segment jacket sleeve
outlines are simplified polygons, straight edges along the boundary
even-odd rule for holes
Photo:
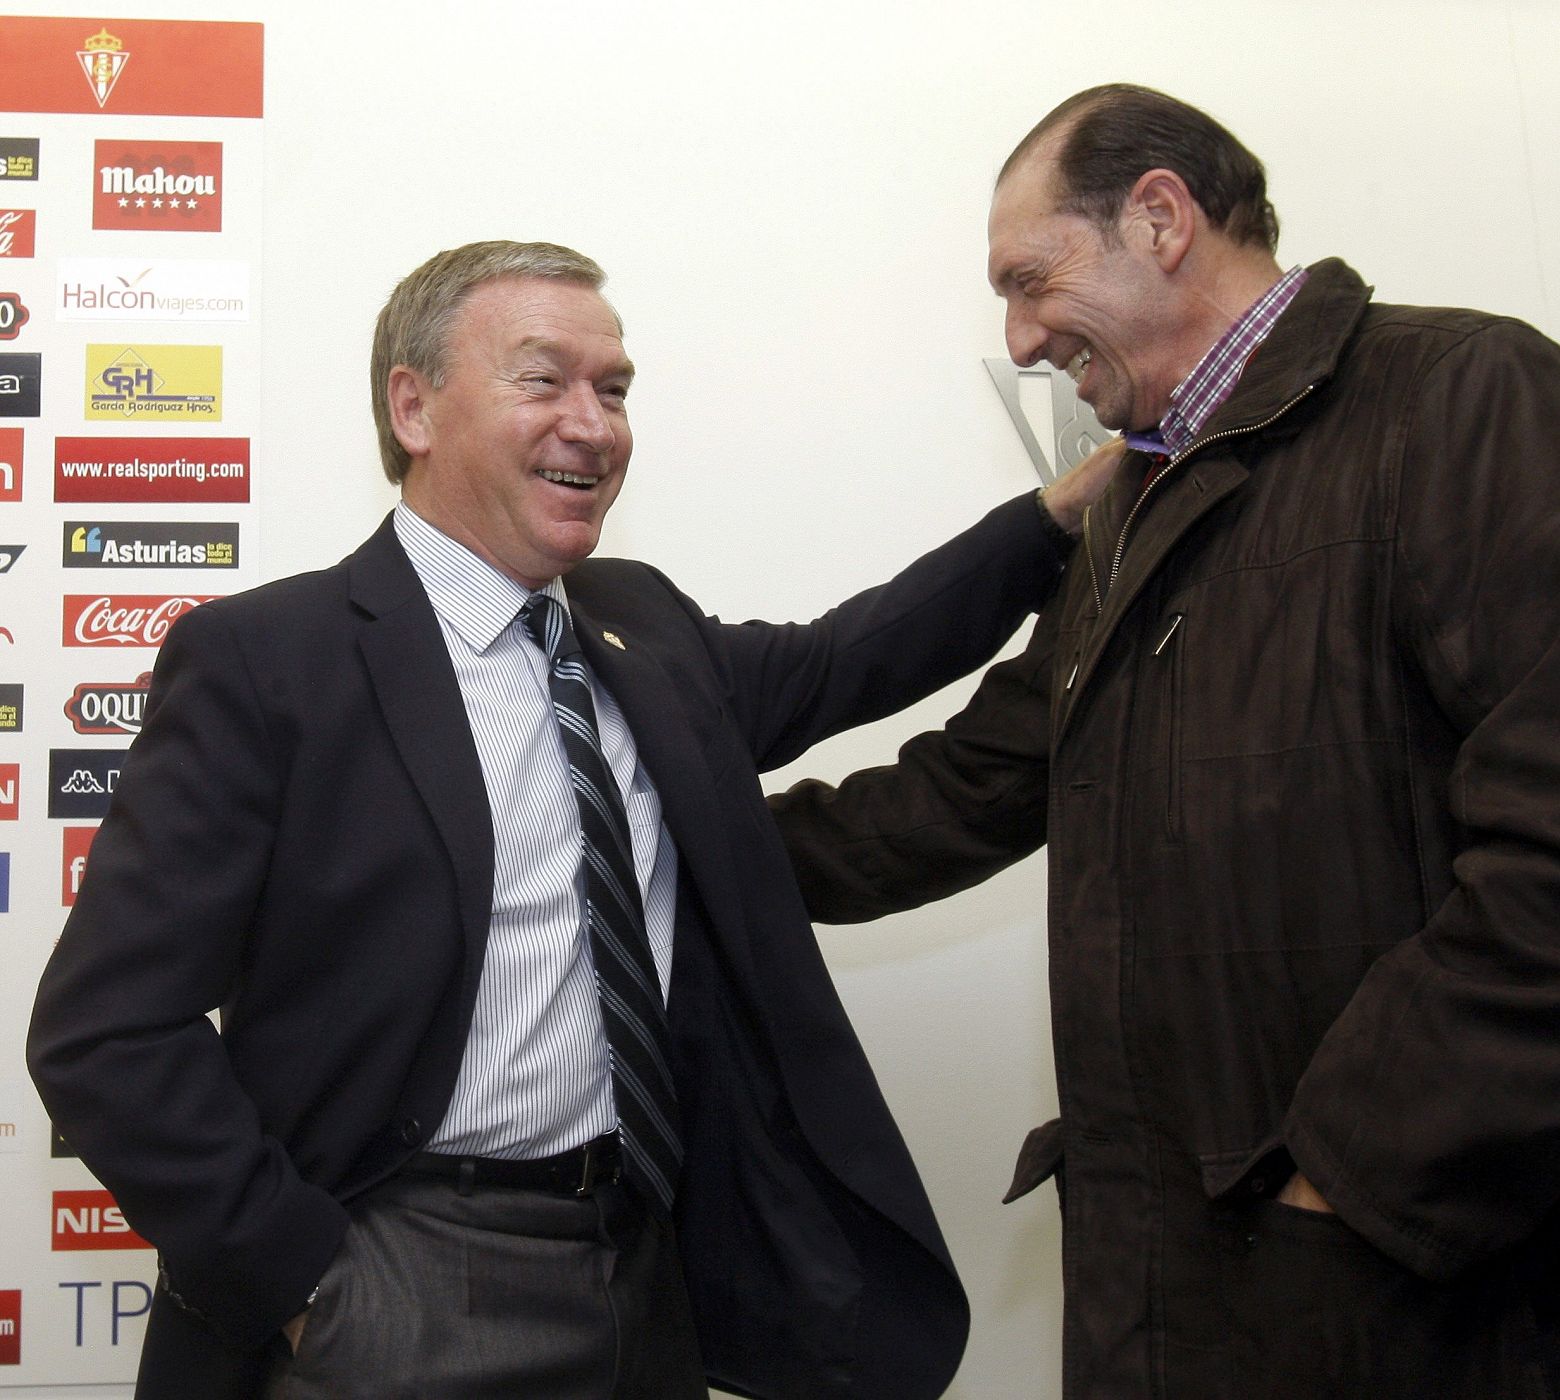
[[[1025,653],[988,671],[968,705],[942,729],[920,734],[901,747],[897,764],[858,771],[835,787],[810,779],[769,800],[812,918],[825,923],[859,922],[917,906],[969,887],[1037,849],[1046,839],[1050,722],[1047,691],[1057,645],[1052,608],[1041,615]]]
[[[1054,592],[1072,542],[1047,517],[1034,492],[1026,492],[915,562],[889,582],[856,595],[809,624],[727,623],[701,618],[704,640],[739,728],[746,737],[760,772],[781,766],[832,734],[889,715],[949,684],[989,660],[1022,622]]]
[[[338,1247],[346,1214],[328,1194],[304,1182],[239,1085],[209,1014],[229,999],[243,975],[246,937],[267,871],[283,780],[256,687],[216,605],[195,610],[172,629],[157,663],[143,731],[133,745],[112,807],[94,841],[81,893],[40,983],[28,1043],[29,1066],[45,1104],[64,1136],[115,1197],[131,1224],[158,1248],[174,1299],[239,1346],[257,1346],[300,1308]]]
[[[1393,604],[1407,686],[1422,686],[1459,740],[1448,785],[1455,846],[1450,882],[1421,931],[1378,960],[1320,1044],[1298,1086],[1283,1130],[1297,1163],[1343,1218],[1384,1251],[1430,1279],[1442,1279],[1530,1234],[1560,1199],[1560,625],[1560,477],[1556,473],[1556,428],[1560,421],[1560,348],[1519,323],[1495,322],[1459,342],[1424,372],[1402,439]]]

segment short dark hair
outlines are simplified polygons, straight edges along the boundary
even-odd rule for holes
[[[1233,242],[1277,249],[1279,218],[1267,198],[1264,165],[1221,124],[1199,109],[1163,93],[1138,85],[1119,83],[1095,87],[1076,94],[1057,106],[1020,142],[999,173],[998,186],[1049,134],[1062,133],[1054,164],[1060,181],[1060,208],[1087,218],[1102,230],[1113,229],[1127,195],[1142,173],[1155,168],[1170,169],[1181,177],[1211,223]]]

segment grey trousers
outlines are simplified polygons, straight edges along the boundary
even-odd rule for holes
[[[264,1400],[707,1400],[708,1394],[671,1226],[652,1217],[624,1187],[610,1185],[583,1199],[510,1188],[482,1187],[463,1197],[450,1181],[398,1176],[354,1204],[344,1244],[323,1278],[294,1358],[283,1343],[263,1391]]]

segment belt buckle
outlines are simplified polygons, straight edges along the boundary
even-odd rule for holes
[[[598,1184],[612,1185],[621,1179],[621,1161],[614,1160],[610,1166],[603,1166],[602,1158],[617,1144],[613,1139],[597,1139],[584,1146],[579,1180],[574,1192],[576,1197],[591,1196]]]
[[[578,1197],[584,1197],[592,1194],[596,1184],[598,1167],[597,1144],[593,1141],[584,1145],[579,1182],[574,1193]]]

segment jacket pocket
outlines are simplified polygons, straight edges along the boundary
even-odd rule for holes
[[[1003,1200],[1004,1204],[1010,1203],[1029,1193],[1052,1176],[1059,1175],[1063,1159],[1063,1135],[1061,1121],[1058,1117],[1030,1131],[1019,1153],[1012,1181]]]

